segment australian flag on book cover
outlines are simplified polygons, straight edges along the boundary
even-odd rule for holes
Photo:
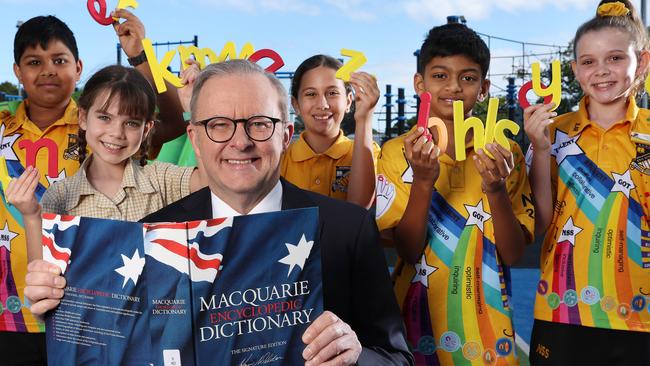
[[[320,254],[318,239],[318,209],[309,208],[261,214],[182,223],[156,223],[148,224],[48,214],[43,215],[43,258],[59,266],[67,280],[65,295],[58,308],[46,317],[48,365],[241,365],[303,365],[301,336],[310,323],[323,312]]]

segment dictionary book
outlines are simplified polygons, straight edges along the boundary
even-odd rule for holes
[[[180,223],[139,223],[49,214],[43,214],[43,258],[60,267],[68,284],[60,306],[46,316],[48,365],[84,364],[189,366],[194,365],[303,365],[301,336],[304,331],[323,310],[320,253],[318,238],[318,209],[310,208],[269,213]]]

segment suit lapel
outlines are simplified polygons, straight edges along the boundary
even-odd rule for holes
[[[315,207],[316,205],[310,197],[302,190],[282,178],[281,177],[281,182],[283,190],[282,201],[282,209],[293,209],[311,207]]]
[[[211,192],[208,186],[198,191],[193,195],[192,194],[192,199],[181,201],[183,209],[187,212],[189,217],[191,217],[191,220],[203,220],[207,218],[212,218],[212,201]]]
[[[311,207],[315,207],[319,208],[318,214],[319,220],[319,229],[318,236],[320,240],[321,246],[324,245],[322,238],[324,230],[324,223],[322,215],[322,212],[319,207],[304,190],[299,188],[280,177],[280,179],[283,188],[282,201],[282,210],[304,208]]]

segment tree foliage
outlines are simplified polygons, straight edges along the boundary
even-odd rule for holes
[[[18,87],[18,86],[8,81],[7,81],[0,83],[0,92],[7,93],[5,94],[17,95],[19,94]]]

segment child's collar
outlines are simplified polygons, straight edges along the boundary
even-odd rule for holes
[[[62,117],[53,123],[47,128],[44,130],[40,130],[29,118],[27,114],[27,109],[29,105],[29,100],[25,99],[18,107],[15,114],[15,118],[6,126],[5,135],[13,133],[21,127],[23,127],[39,135],[43,135],[48,129],[55,125],[74,124],[78,124],[78,111],[76,102],[71,98],[66,108]]]
[[[589,103],[589,96],[585,96],[581,99],[577,113],[578,119],[575,124],[575,127],[569,131],[569,137],[575,136],[579,134],[588,126],[594,124],[589,117],[587,108]],[[623,119],[616,121],[613,125],[628,121],[632,124],[636,119],[640,110],[636,103],[634,98],[630,96],[627,101],[627,107],[625,115]]]

